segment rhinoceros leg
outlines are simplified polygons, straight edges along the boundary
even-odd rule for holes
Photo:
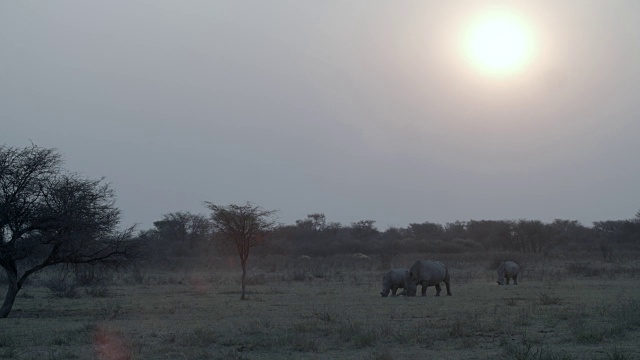
[[[441,288],[440,284],[436,284],[438,285],[435,285],[436,291],[436,296],[440,296]]]
[[[510,283],[510,277],[508,276],[506,276],[506,285],[509,285]]]
[[[422,295],[423,297],[426,296],[426,291],[428,286],[426,285],[422,285]]]
[[[393,287],[392,288],[392,296],[396,296],[396,293],[398,289],[399,288],[395,286]]]
[[[514,285],[517,285],[517,275],[515,275],[514,277],[513,275]]]
[[[450,285],[449,281],[445,281],[446,288],[447,292],[447,296],[451,296],[452,295],[450,289]]]

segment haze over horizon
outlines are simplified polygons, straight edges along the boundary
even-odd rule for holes
[[[464,1],[444,4],[434,1],[369,1],[333,2],[152,0],[109,2],[62,0],[54,2],[0,2],[0,145],[23,147],[31,144],[59,149],[67,169],[92,178],[106,177],[116,191],[125,226],[138,222],[143,230],[167,213],[181,211],[208,214],[204,200],[222,204],[251,202],[267,209],[278,209],[279,221],[289,224],[312,213],[324,213],[329,221],[346,224],[365,219],[375,220],[378,229],[428,221],[440,223],[474,219],[578,220],[589,226],[593,221],[632,218],[640,208],[640,140],[640,3],[632,1]],[[514,15],[531,41],[526,60],[489,72],[463,51],[469,26],[495,9]]]

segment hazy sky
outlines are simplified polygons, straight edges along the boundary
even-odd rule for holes
[[[147,229],[166,212],[185,211],[207,214],[203,200],[224,204],[250,201],[269,209],[279,209],[279,220],[288,224],[317,211],[342,224],[365,219],[376,219],[379,229],[427,221],[442,223],[470,219],[576,219],[588,225],[595,220],[632,218],[640,206],[640,2],[587,0],[563,1],[323,1],[87,0],[31,1],[0,1],[0,144],[23,147],[33,143],[59,149],[66,159],[66,167],[92,178],[106,177],[116,190],[125,225],[136,223]],[[462,35],[474,18],[495,7],[516,14],[527,25],[536,42],[529,63],[521,70],[499,75],[482,72],[460,53]]]

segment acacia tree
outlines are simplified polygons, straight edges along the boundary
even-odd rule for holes
[[[226,241],[230,242],[236,247],[241,262],[242,270],[241,285],[242,289],[241,294],[241,300],[245,300],[245,291],[246,269],[247,262],[251,248],[261,244],[264,240],[265,236],[272,231],[275,223],[272,217],[276,211],[263,209],[248,202],[243,205],[237,205],[233,204],[225,206],[219,205],[209,202],[204,203],[212,211],[211,216],[212,226],[216,234]]]
[[[186,250],[194,251],[197,246],[204,247],[210,239],[210,235],[211,231],[208,219],[205,215],[179,211],[166,214],[164,214],[162,220],[154,222],[154,226],[162,233],[163,237],[169,237],[175,242],[181,243]]]
[[[0,318],[6,318],[11,310],[17,294],[29,276],[47,267],[58,265],[79,266],[90,264],[118,268],[134,262],[141,254],[137,243],[131,240],[133,228],[118,231],[120,212],[115,206],[115,195],[109,185],[102,180],[85,179],[76,174],[67,172],[61,167],[62,159],[55,149],[47,149],[33,145],[25,148],[0,146],[0,265],[5,271],[8,284],[4,302],[0,308]]]

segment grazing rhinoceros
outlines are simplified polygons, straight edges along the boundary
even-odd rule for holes
[[[396,296],[396,293],[399,288],[405,289],[405,276],[409,269],[401,268],[399,269],[393,269],[388,272],[383,278],[383,289],[380,293],[383,297],[387,297],[390,291],[392,292],[392,296]],[[406,290],[399,294],[400,295],[405,295]]]
[[[519,270],[519,265],[512,261],[503,261],[499,266],[497,270],[498,276],[497,284],[501,285],[505,285],[505,277],[506,279],[506,284],[508,285],[511,278],[514,280],[514,285],[517,285],[517,278]]]
[[[417,260],[410,270],[405,273],[405,291],[407,296],[416,296],[417,288],[418,283],[422,286],[422,296],[426,296],[426,290],[428,286],[436,286],[436,296],[439,296],[441,291],[440,283],[445,282],[448,297],[452,295],[450,289],[450,276],[447,268],[441,261]]]

